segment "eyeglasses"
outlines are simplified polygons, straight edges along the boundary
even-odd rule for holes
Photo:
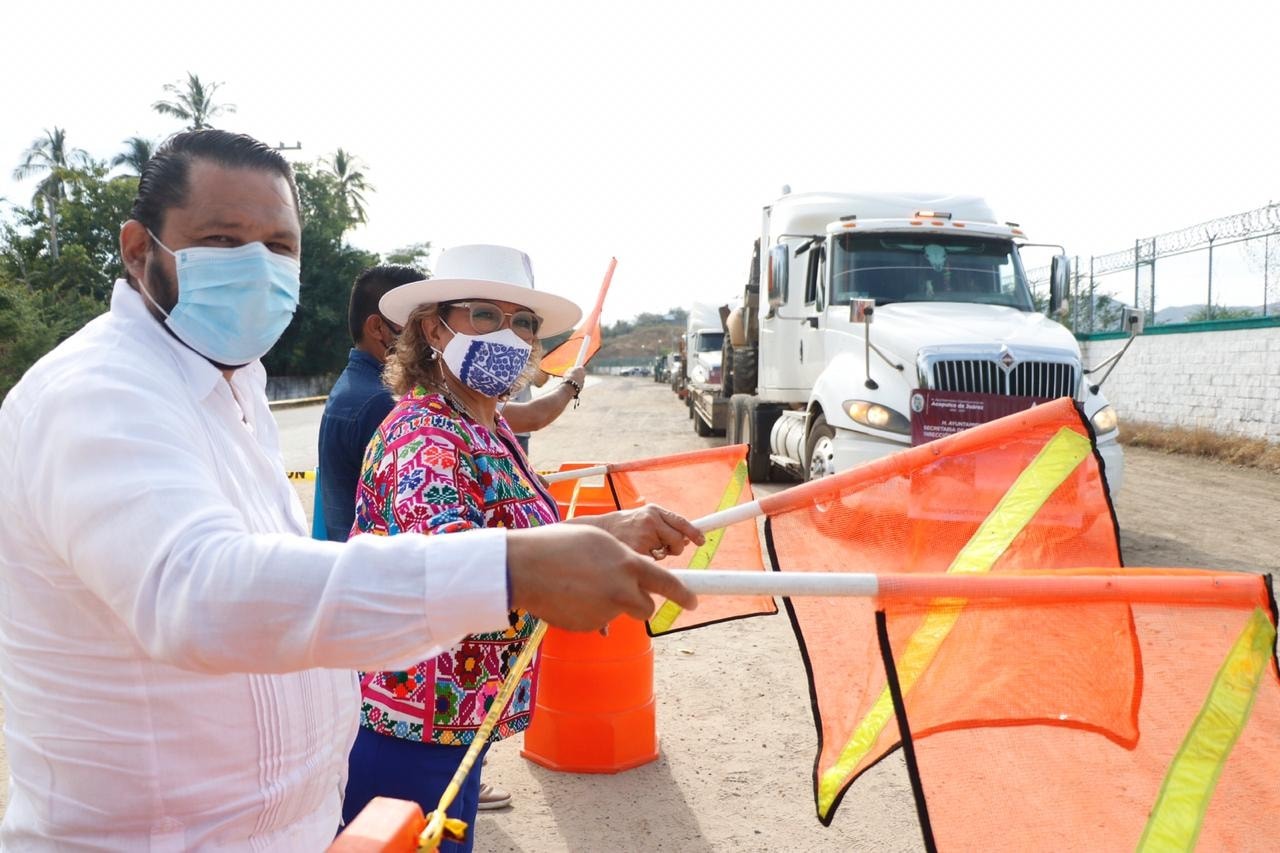
[[[447,309],[462,308],[469,309],[469,317],[472,327],[480,334],[487,334],[499,330],[503,325],[504,318],[510,318],[510,327],[515,334],[527,341],[531,341],[536,337],[543,319],[529,310],[518,310],[514,312],[504,312],[497,305],[488,302],[473,301],[448,303]]]

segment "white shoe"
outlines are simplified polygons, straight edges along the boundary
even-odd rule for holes
[[[512,800],[511,794],[505,790],[482,781],[479,792],[478,805],[478,810],[494,810],[504,808],[510,805]]]

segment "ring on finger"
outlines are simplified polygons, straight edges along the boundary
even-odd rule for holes
[[[667,554],[667,550],[665,546],[660,546],[650,550],[651,557],[656,560],[662,560]]]

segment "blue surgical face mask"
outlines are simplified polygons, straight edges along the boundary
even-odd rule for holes
[[[445,364],[464,385],[488,397],[497,397],[509,392],[527,364],[533,347],[507,327],[484,335],[473,336],[456,332],[444,324],[454,334],[441,354]]]
[[[297,307],[300,285],[300,265],[295,259],[272,252],[260,241],[234,248],[192,247],[172,251],[151,234],[156,243],[175,258],[178,292],[177,304],[168,313],[158,305],[143,286],[140,291],[165,317],[165,324],[182,342],[211,361],[231,367],[244,365],[266,354],[287,327]]]

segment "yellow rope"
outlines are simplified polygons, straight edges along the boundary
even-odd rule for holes
[[[488,712],[434,810],[427,815],[427,824],[417,840],[420,853],[431,853],[438,850],[443,840],[463,841],[469,826],[465,821],[447,817],[447,809],[455,799],[512,695],[546,633],[547,624],[539,621],[510,670]],[[575,484],[565,519],[574,517],[582,481],[578,480]]]
[[[427,825],[418,838],[419,851],[436,851],[446,835],[453,840],[463,840],[468,827],[465,821],[446,817],[446,810],[456,797],[499,718],[506,707],[525,670],[531,661],[547,630],[547,623],[539,622],[515,662],[454,775],[443,793],[435,809],[427,817]]]

